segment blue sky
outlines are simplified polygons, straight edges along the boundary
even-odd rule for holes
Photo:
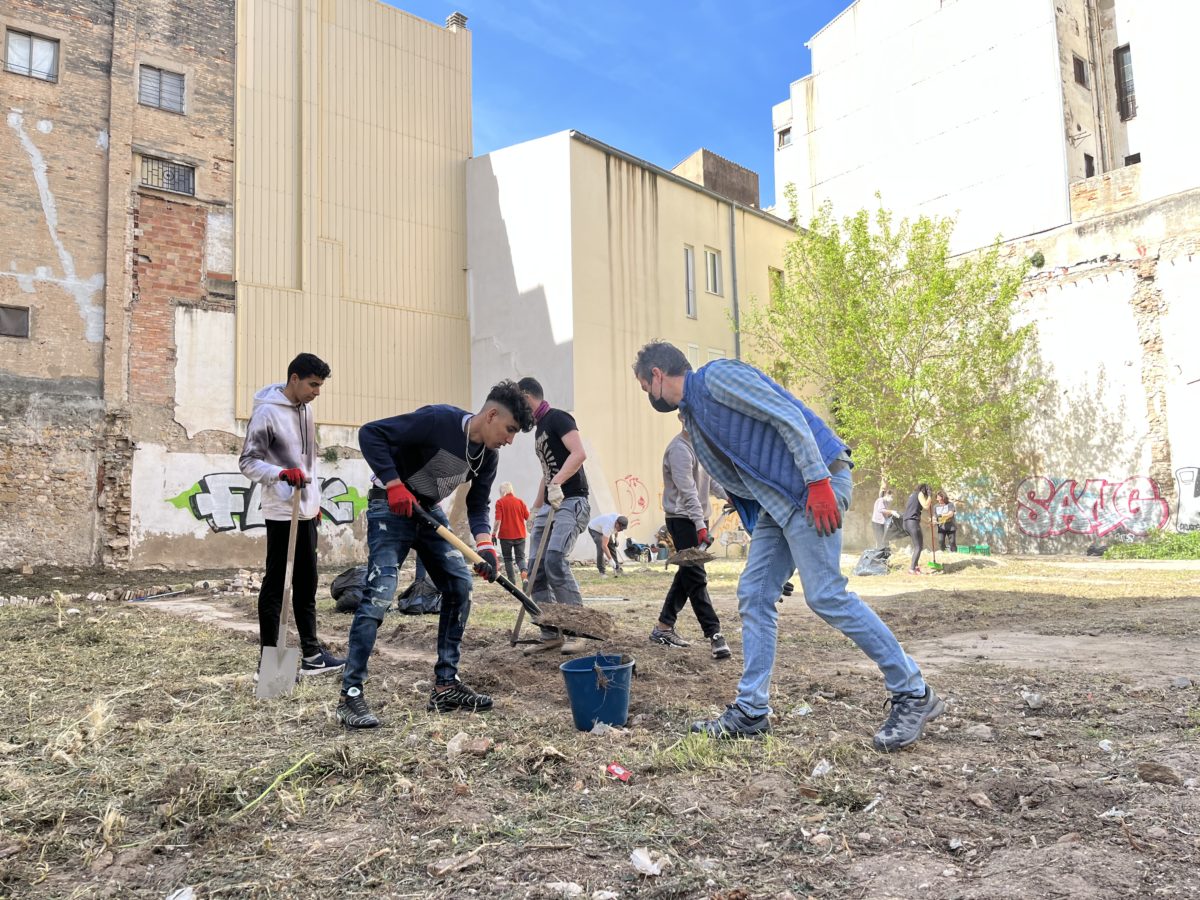
[[[758,172],[764,206],[774,202],[771,106],[787,98],[789,83],[810,72],[810,55],[803,43],[849,4],[851,0],[766,0],[675,2],[615,0],[587,3],[539,0],[388,0],[392,5],[439,24],[455,9],[465,13],[473,38],[474,153],[478,154],[566,129],[575,129],[668,169],[702,146]]]

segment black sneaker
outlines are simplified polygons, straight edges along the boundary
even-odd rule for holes
[[[345,727],[353,729],[365,729],[378,727],[381,723],[379,719],[369,710],[360,688],[355,687],[343,694],[336,712],[337,718]]]
[[[344,668],[346,660],[335,656],[322,648],[319,654],[312,657],[303,657],[299,672],[300,676],[314,676],[341,672]]]
[[[490,709],[493,705],[493,699],[488,695],[477,693],[456,678],[455,682],[447,690],[439,691],[435,688],[431,692],[427,707],[428,711],[447,712],[459,709],[470,711],[481,711]]]
[[[768,715],[752,716],[746,714],[737,704],[730,704],[718,718],[711,720],[702,720],[693,722],[690,729],[694,733],[702,733],[717,739],[759,737],[768,734],[771,730]]]
[[[919,697],[908,694],[893,695],[884,705],[891,704],[888,717],[874,736],[874,746],[881,751],[890,752],[908,747],[921,738],[925,725],[944,711],[945,704],[927,684],[925,694]]]
[[[732,654],[731,650],[722,634],[718,633],[713,635],[709,638],[711,645],[711,651],[713,659],[725,659],[730,658]]]
[[[671,647],[685,648],[690,646],[690,643],[684,640],[677,634],[673,628],[669,629],[661,629],[655,626],[652,630],[649,636],[649,641]]]

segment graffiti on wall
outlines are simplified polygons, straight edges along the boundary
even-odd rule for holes
[[[1188,532],[1200,530],[1200,468],[1192,467],[1187,467],[1176,470],[1175,475],[1178,494],[1178,502],[1176,520],[1176,527],[1179,532]]]
[[[631,528],[639,524],[639,518],[650,506],[650,492],[640,478],[631,474],[619,479],[615,482],[617,506],[620,513],[628,519]]]
[[[1017,527],[1025,536],[1047,538],[1067,534],[1089,535],[1102,537],[1122,528],[1134,534],[1142,535],[1165,526],[1170,518],[1170,505],[1162,496],[1154,479],[1136,475],[1117,483],[1101,478],[1087,479],[1081,484],[1074,479],[1053,480],[1043,476],[1025,478],[1017,489]]]
[[[205,521],[215,533],[266,527],[261,506],[261,484],[251,482],[241,473],[217,472],[204,475],[192,486],[166,502],[182,510],[187,510],[198,520]],[[353,486],[347,486],[342,477],[321,478],[321,517],[338,525],[351,524],[367,503],[367,498]]]
[[[968,481],[954,499],[956,506],[955,516],[960,528],[965,529],[964,537],[968,536],[975,543],[985,543],[994,546],[1003,546],[1005,512],[995,501],[992,479],[985,476]]]

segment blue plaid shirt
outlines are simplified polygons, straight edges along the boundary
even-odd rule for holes
[[[824,454],[798,402],[781,392],[755,368],[736,360],[717,360],[703,367],[703,384],[714,401],[740,415],[769,425],[784,442],[803,481],[809,483],[830,477],[828,463],[838,458],[847,458],[845,446],[828,430]],[[769,512],[776,522],[785,523],[803,499],[781,489],[784,479],[771,479],[770,472],[750,470],[754,463],[739,464],[727,447],[713,446],[723,435],[709,433],[698,420],[695,404],[699,398],[698,392],[689,400],[688,390],[695,376],[689,373],[680,407],[693,438],[693,446],[703,466],[716,481],[737,497],[755,501]]]

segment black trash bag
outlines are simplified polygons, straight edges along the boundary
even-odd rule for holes
[[[423,579],[413,581],[397,598],[396,607],[400,612],[411,615],[440,613],[441,607],[441,594],[427,575]]]
[[[887,575],[889,571],[887,561],[891,554],[890,548],[873,548],[864,551],[853,570],[853,574],[857,576],[870,575]]]
[[[359,565],[346,570],[335,578],[330,589],[338,611],[345,612],[354,612],[362,603],[365,590],[367,571],[367,565]]]

